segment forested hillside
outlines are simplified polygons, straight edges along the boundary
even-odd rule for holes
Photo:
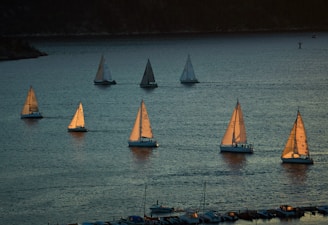
[[[2,0],[0,4],[0,30],[2,35],[33,34],[53,35],[102,33],[109,34],[125,34],[187,32],[212,32],[278,30],[326,30],[328,26],[328,0],[322,0]]]

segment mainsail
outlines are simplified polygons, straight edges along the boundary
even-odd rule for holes
[[[224,136],[221,142],[221,145],[228,145],[245,144],[247,143],[246,130],[244,122],[242,110],[239,102],[237,99],[237,103],[232,115]]]
[[[95,82],[107,81],[111,81],[112,80],[112,76],[110,71],[106,63],[105,62],[105,58],[102,54],[101,58],[96,75],[95,80]]]
[[[129,140],[130,141],[138,141],[143,138],[153,138],[152,128],[151,127],[150,122],[144,101],[142,99],[136,118]]]
[[[21,113],[22,115],[31,114],[39,111],[38,106],[38,104],[34,90],[31,85],[30,88],[28,92],[27,97],[26,99]]]
[[[309,153],[307,139],[306,133],[303,121],[300,113],[298,110],[297,115],[297,117],[292,128],[288,139],[285,147],[282,153],[282,158],[297,158],[301,156],[305,156],[309,157]]]
[[[144,73],[142,80],[140,84],[141,85],[148,85],[152,83],[155,83],[155,79],[152,67],[149,59],[148,59],[146,67]]]
[[[82,103],[80,102],[78,107],[74,115],[72,120],[71,121],[71,122],[68,127],[68,129],[73,129],[81,127],[82,129],[85,126],[84,115]]]
[[[180,81],[183,82],[191,82],[196,83],[199,81],[196,78],[193,67],[190,57],[189,53],[188,56],[184,69],[180,78]]]

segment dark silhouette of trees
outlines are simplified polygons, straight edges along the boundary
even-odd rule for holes
[[[326,11],[328,4],[328,0],[208,0],[33,0],[29,1],[23,0],[2,0],[0,4],[0,30],[3,35],[18,34],[73,34],[98,33],[121,34],[147,33],[196,32],[239,31],[308,29],[309,30],[324,30],[328,28],[328,15]]]

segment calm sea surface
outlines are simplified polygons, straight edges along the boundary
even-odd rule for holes
[[[281,34],[260,34],[146,37],[106,39],[96,38],[85,39],[33,40],[33,45],[50,56],[34,59],[0,62],[0,92],[1,96],[0,119],[0,224],[31,224],[38,225],[116,219],[134,214],[143,215],[144,209],[158,201],[176,208],[200,208],[203,200],[203,186],[206,181],[206,209],[214,209],[223,213],[230,210],[269,209],[285,204],[296,206],[323,205],[328,204],[328,130],[328,33],[318,33],[316,38],[311,38],[311,33],[285,33]],[[220,154],[218,147],[238,98],[241,104],[245,118],[248,140],[255,145],[254,155]],[[301,111],[307,132],[310,151],[315,162],[313,166],[281,165],[280,156],[296,116],[297,108]],[[146,103],[155,136],[161,147],[151,150],[128,149],[127,141],[131,131],[141,99]],[[20,120],[20,113],[30,84],[35,90],[44,119],[33,121]],[[105,56],[117,85],[104,88],[93,84],[101,53]],[[80,100],[83,104],[88,133],[77,135],[67,132],[67,127]],[[190,54],[199,84],[190,87],[181,85],[179,81],[188,53]],[[139,87],[148,57],[152,64],[158,88],[149,92]],[[283,222],[276,220],[269,222],[256,221],[260,224],[325,224],[328,219],[319,215],[307,216],[295,221]],[[239,221],[235,224],[251,224],[251,222]],[[298,42],[302,42],[302,49],[299,49]],[[146,201],[144,201],[146,184]]]

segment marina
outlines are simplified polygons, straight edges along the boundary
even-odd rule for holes
[[[143,215],[145,216],[130,216],[112,221],[100,221],[76,223],[65,224],[68,225],[119,225],[117,224],[124,225],[190,225],[213,224],[223,224],[236,222],[237,220],[250,221],[250,222],[259,220],[268,222],[274,219],[277,219],[282,221],[295,220],[299,219],[307,214],[314,217],[319,214],[319,216],[324,217],[328,215],[328,206],[317,206],[294,207],[287,205],[283,205],[275,209],[261,210],[230,211],[222,214],[212,210],[205,212],[201,212],[186,210],[184,214],[172,211],[168,212],[159,211],[158,213],[151,216]],[[189,219],[185,219],[187,215]]]

